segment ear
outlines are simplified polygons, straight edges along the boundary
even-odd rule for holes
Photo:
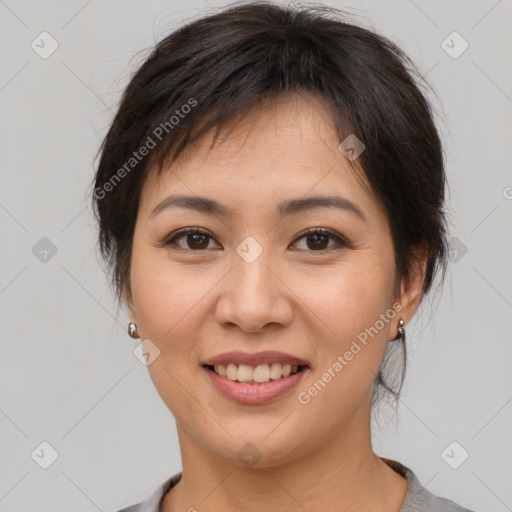
[[[406,325],[410,322],[420,304],[423,294],[423,285],[425,277],[426,266],[428,254],[428,245],[426,242],[416,246],[413,250],[413,262],[411,266],[410,274],[408,279],[402,279],[400,286],[400,301],[402,308],[400,312],[397,316],[397,324],[395,327],[396,336],[398,333],[398,320],[403,319]]]

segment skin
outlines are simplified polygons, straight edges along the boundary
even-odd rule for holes
[[[183,478],[165,497],[160,510],[168,512],[196,509],[200,511],[322,510],[399,512],[407,490],[407,482],[372,451],[370,436],[370,394],[388,342],[397,336],[397,324],[401,317],[407,325],[420,303],[425,264],[423,252],[408,281],[397,282],[392,240],[386,213],[338,149],[339,142],[323,99],[310,96],[283,96],[260,104],[212,147],[210,133],[158,176],[150,174],[144,183],[134,235],[130,279],[124,290],[131,321],[136,322],[141,339],[151,339],[161,353],[147,368],[159,394],[176,419],[183,466]],[[200,364],[208,358],[231,350],[257,351],[277,350],[309,360],[311,369],[297,388],[270,403],[255,405],[239,404],[216,392]],[[297,400],[298,392],[307,391],[366,328],[373,325],[398,299],[403,307],[336,376],[306,406]],[[338,194],[356,203],[366,216],[366,222],[349,211],[323,207],[280,218],[275,210],[278,201],[322,194]],[[232,208],[236,214],[226,217],[175,207],[150,216],[152,209],[170,193],[205,196]],[[264,252],[249,265],[234,249],[248,236],[255,238]],[[349,240],[349,245],[338,245],[335,239],[321,238],[319,250],[309,235],[300,235],[304,229],[322,227]],[[192,240],[183,236],[174,247],[161,245],[178,229],[197,227],[211,236]],[[249,468],[236,455],[248,441],[255,445],[262,457]]]

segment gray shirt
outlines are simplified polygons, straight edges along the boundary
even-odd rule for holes
[[[408,483],[408,489],[403,503],[399,512],[475,512],[462,507],[452,501],[445,498],[435,496],[422,486],[413,472],[407,467],[398,462],[387,459],[382,459],[396,471],[406,478]],[[164,482],[143,502],[122,509],[117,512],[160,512],[160,504],[166,493],[180,481],[182,473],[178,473]]]

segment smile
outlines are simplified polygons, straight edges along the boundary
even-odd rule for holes
[[[215,371],[215,366],[206,365],[202,367],[209,381],[221,396],[242,404],[264,404],[283,397],[296,387],[310,370],[308,366],[293,365],[294,373],[290,365],[283,365],[279,372],[281,376],[277,377],[277,366],[265,364],[259,366],[268,367],[261,369],[245,365],[234,365],[228,364],[225,370],[227,375],[223,376]],[[267,372],[271,372],[273,366],[275,379],[263,375]],[[241,370],[242,379],[246,378],[246,381],[238,381],[238,374]],[[266,377],[266,381],[259,382],[255,379]],[[235,370],[237,379],[230,379],[228,375],[235,376]],[[222,371],[221,367],[216,369]]]
[[[221,365],[207,366],[208,369],[215,372],[219,376],[224,377],[230,380],[252,384],[261,384],[276,380],[296,374],[305,367],[301,365],[281,364],[280,363],[264,364],[253,366],[242,364],[239,365],[231,363],[227,365]]]

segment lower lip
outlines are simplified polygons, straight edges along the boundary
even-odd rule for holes
[[[205,367],[202,368],[207,374],[218,391],[219,391],[225,396],[237,402],[245,404],[262,404],[274,400],[283,395],[298,385],[309,368],[305,368],[299,372],[295,374],[261,384],[249,384],[231,380],[225,377],[219,375]]]

